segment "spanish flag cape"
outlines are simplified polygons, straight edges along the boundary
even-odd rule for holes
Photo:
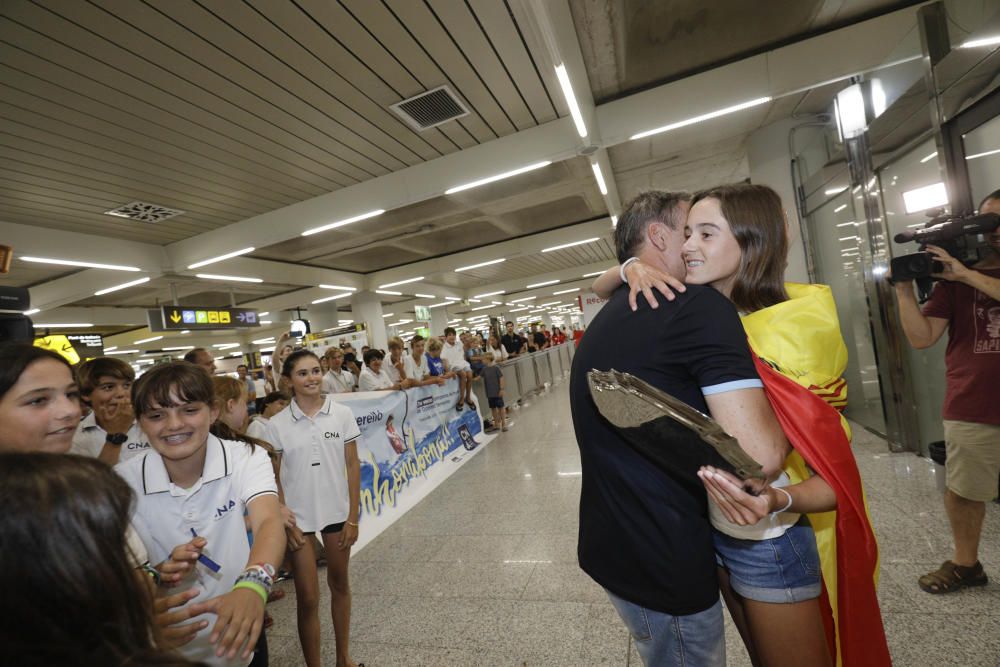
[[[839,666],[860,667],[892,665],[876,594],[879,571],[879,553],[860,476],[850,444],[850,428],[840,413],[847,401],[847,383],[841,376],[847,364],[847,351],[840,332],[834,301],[829,286],[787,283],[788,301],[746,315],[742,319],[768,399],[793,449],[783,467],[794,484],[818,473],[835,491],[838,503],[835,511],[808,515],[816,536],[824,585],[821,600],[830,648]]]

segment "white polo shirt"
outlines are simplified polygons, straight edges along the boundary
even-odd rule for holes
[[[331,370],[324,374],[322,382],[322,388],[325,393],[332,394],[353,392],[355,387],[355,376],[349,371],[343,368],[337,373]]]
[[[246,432],[248,436],[262,440],[267,441],[267,425],[269,421],[267,418],[259,415],[254,415],[251,419],[247,427]]]
[[[402,377],[398,368],[391,362],[391,358],[388,355],[383,359],[382,370],[390,379],[391,383],[396,384],[402,382]],[[406,369],[405,360],[402,361],[404,368],[404,372]]]
[[[202,477],[189,489],[181,489],[171,482],[162,458],[154,449],[118,465],[114,468],[136,493],[136,503],[132,523],[149,552],[150,562],[159,563],[165,560],[176,546],[187,543],[193,538],[192,529],[208,541],[203,553],[222,567],[217,574],[201,563],[176,587],[171,589],[171,595],[196,586],[201,592],[189,604],[209,599],[229,592],[248,563],[250,551],[244,520],[246,506],[260,496],[277,495],[277,487],[269,458],[263,448],[255,447],[252,452],[246,443],[218,439],[210,434],[206,444],[206,457]],[[216,619],[210,614],[205,617],[210,624],[191,642],[178,650],[188,658],[214,666],[246,666],[250,660],[217,658],[209,638]]]
[[[329,525],[345,521],[349,514],[349,493],[346,472],[345,444],[360,437],[360,430],[351,409],[327,395],[320,411],[312,418],[305,415],[294,400],[268,422],[268,441],[282,457],[281,474],[286,506],[294,513],[298,527],[304,532],[317,532]]]
[[[92,412],[82,419],[73,438],[69,453],[95,458],[99,456],[107,437],[107,432],[97,424],[96,415]],[[120,447],[119,462],[123,462],[150,450],[149,440],[142,431],[137,422],[134,422],[127,432],[128,439]]]
[[[451,346],[446,340],[442,340],[443,345],[440,357],[447,361],[450,370],[454,371],[465,370],[470,370],[471,367],[465,357],[465,348],[461,341],[456,339],[456,343]]]
[[[411,354],[404,355],[404,366],[408,379],[422,380],[429,376],[430,372],[427,361],[426,354],[421,354],[418,362],[414,360]]]
[[[361,372],[359,378],[359,391],[365,392],[368,391],[378,391],[390,389],[393,385],[393,381],[384,366],[377,375],[370,367],[365,367]]]

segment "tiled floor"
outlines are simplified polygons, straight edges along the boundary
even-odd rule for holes
[[[641,664],[634,652],[627,657],[628,635],[600,588],[579,570],[576,561],[577,504],[580,490],[578,449],[573,438],[566,384],[562,382],[514,414],[515,425],[353,558],[351,572],[353,590],[352,655],[368,667],[432,665],[483,666],[574,666]],[[881,602],[894,663],[906,667],[997,667],[1000,663],[1000,584],[949,596],[930,596],[917,588],[916,576],[936,567],[949,555],[950,539],[932,464],[909,454],[888,454],[883,441],[857,427],[855,446],[882,549]],[[276,622],[269,634],[271,665],[279,667],[302,664],[295,626],[294,591],[289,581],[287,598],[268,606]],[[1000,505],[989,505],[981,555],[990,573],[1000,582]],[[333,638],[324,580],[321,618],[328,664],[334,665]],[[734,627],[727,627],[729,665],[750,665]]]

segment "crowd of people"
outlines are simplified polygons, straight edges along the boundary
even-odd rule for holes
[[[500,360],[519,354],[524,345],[508,353],[497,338],[447,328],[441,338],[389,339],[387,353],[364,346],[359,356],[351,345],[329,347],[321,357],[282,336],[261,379],[255,380],[242,363],[234,375],[218,374],[215,357],[204,347],[191,350],[179,361],[157,364],[137,378],[131,364],[106,355],[73,366],[57,353],[24,343],[0,344],[0,495],[7,504],[0,541],[0,559],[9,596],[0,625],[27,629],[7,634],[11,664],[267,665],[266,604],[285,595],[274,584],[286,575],[294,580],[298,632],[305,665],[321,665],[318,563],[325,563],[338,666],[354,667],[349,648],[351,593],[348,574],[351,548],[358,538],[360,471],[356,440],[361,433],[352,411],[335,396],[347,392],[402,389],[459,380],[458,410],[476,409],[470,390],[477,377],[484,382],[495,429],[507,430]]]

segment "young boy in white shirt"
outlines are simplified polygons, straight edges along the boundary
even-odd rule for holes
[[[189,362],[176,362],[153,367],[133,386],[132,403],[140,425],[148,436],[152,449],[115,467],[137,495],[132,522],[171,592],[199,589],[192,602],[210,602],[215,621],[197,633],[193,641],[179,649],[187,658],[213,666],[240,667],[248,665],[262,629],[264,606],[273,583],[275,569],[283,558],[286,543],[273,469],[265,450],[240,442],[221,440],[208,432],[219,413],[209,375]],[[247,512],[254,540],[252,550],[247,539],[243,513]]]
[[[267,425],[270,419],[285,408],[290,403],[290,397],[283,392],[271,392],[262,399],[262,410],[261,414],[255,415],[251,418],[246,430],[246,434],[254,438],[266,441]]]
[[[459,398],[456,408],[460,412],[466,404],[475,410],[475,405],[471,398],[471,385],[473,376],[470,364],[465,357],[465,349],[462,343],[456,341],[457,332],[452,326],[444,329],[445,338],[442,345],[441,356],[448,364],[448,369],[456,374],[460,383]]]
[[[343,367],[344,355],[342,351],[335,347],[329,347],[324,354],[330,369],[325,373],[322,383],[323,392],[328,394],[349,393],[356,390],[356,378],[352,372]]]
[[[368,349],[364,355],[365,365],[362,369],[359,378],[359,391],[363,392],[389,390],[399,390],[403,385],[399,382],[394,382],[384,367],[384,356],[380,350],[374,349]]]
[[[150,445],[135,419],[132,408],[130,393],[134,378],[134,372],[130,365],[120,359],[109,357],[101,357],[82,363],[76,372],[82,398],[93,410],[81,420],[74,436],[70,453],[96,458],[112,466],[147,451]]]
[[[404,365],[406,376],[413,382],[413,386],[423,386],[431,384],[444,385],[445,379],[431,375],[425,351],[426,340],[421,336],[416,334],[410,341],[410,354],[404,355]]]

